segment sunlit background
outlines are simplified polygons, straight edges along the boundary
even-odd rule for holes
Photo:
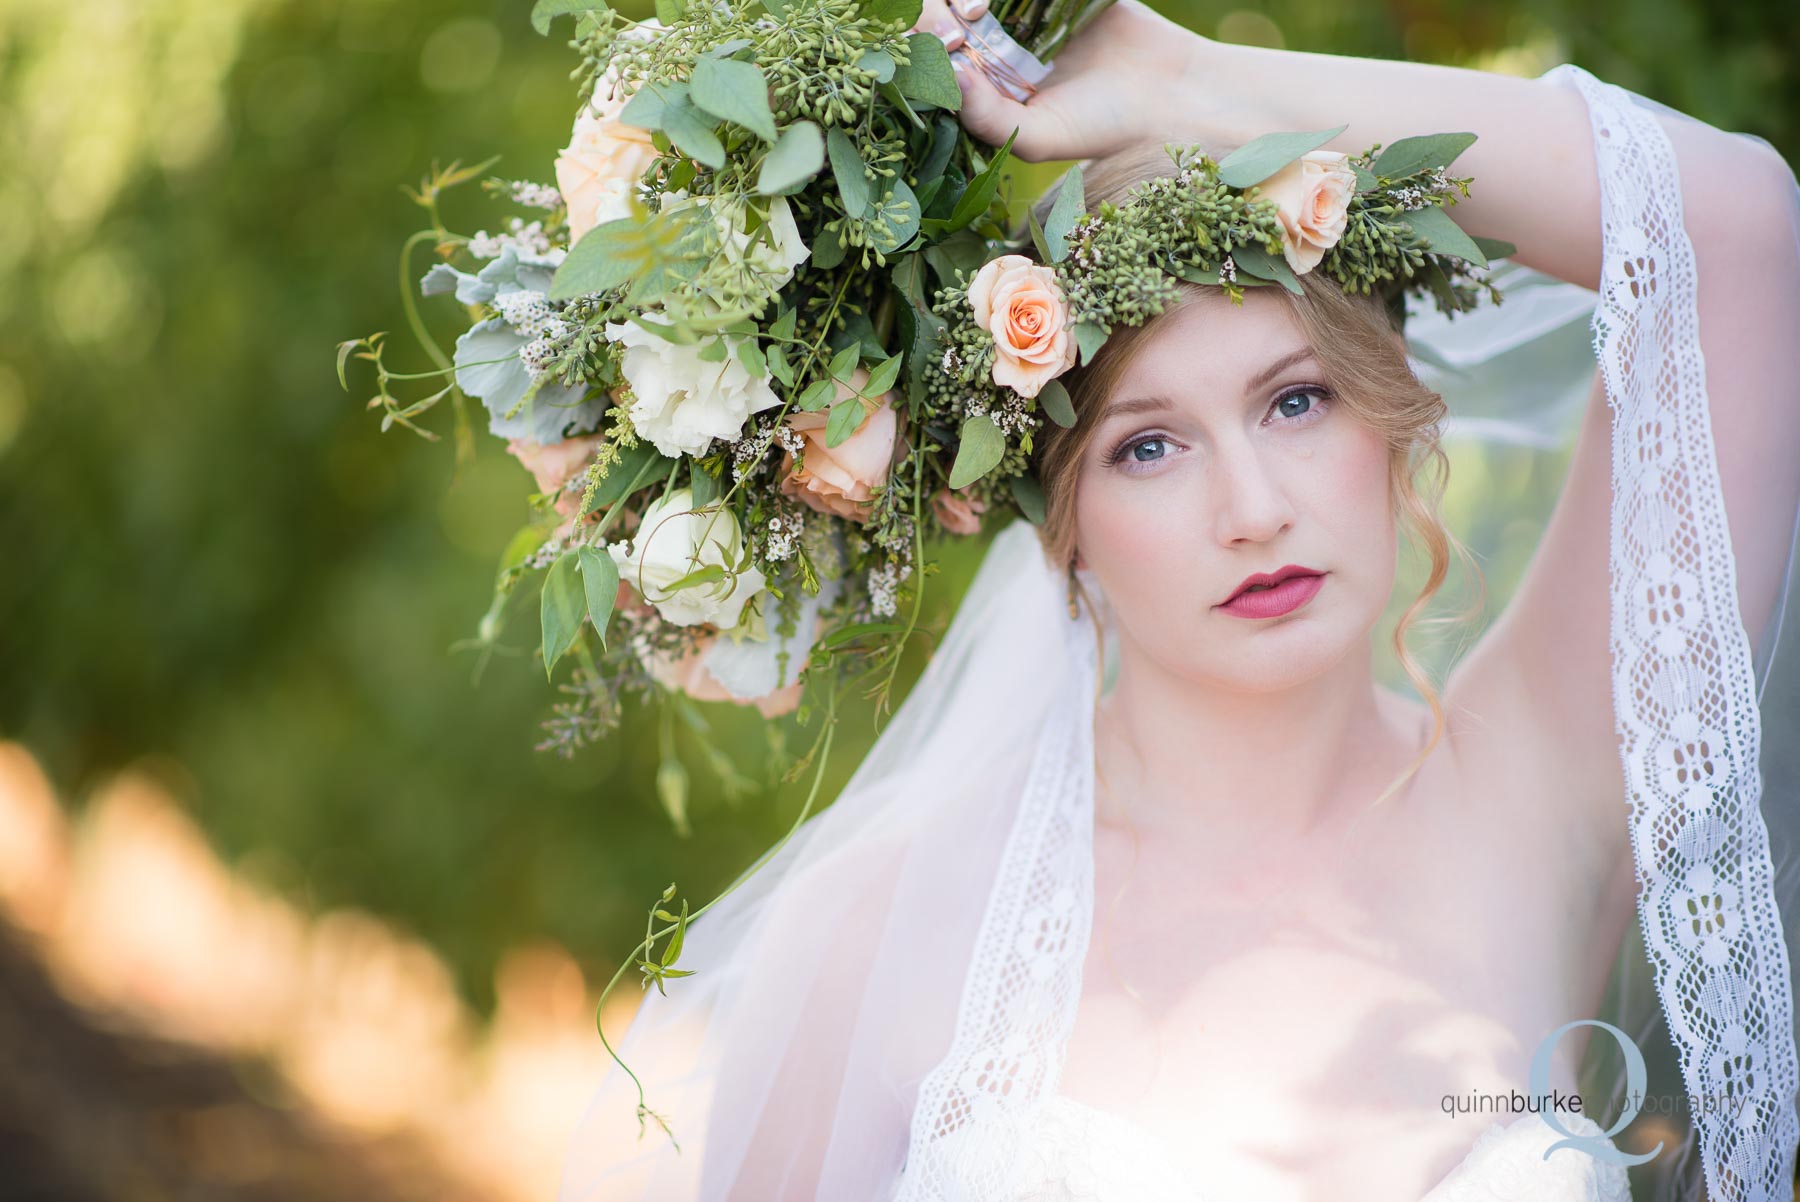
[[[333,376],[337,341],[392,330],[396,369],[427,366],[403,333],[396,252],[420,215],[402,193],[437,161],[502,158],[495,171],[547,181],[573,111],[572,52],[529,28],[529,0],[0,0],[0,993],[0,1196],[57,1199],[224,1197],[545,1199],[553,1196],[563,1140],[608,1061],[592,1031],[597,993],[641,936],[645,910],[671,880],[696,902],[711,897],[792,822],[800,788],[754,788],[732,801],[687,729],[694,835],[677,838],[651,787],[659,754],[654,716],[632,716],[620,736],[567,762],[531,750],[553,696],[533,661],[535,593],[510,610],[513,654],[472,682],[474,659],[450,647],[475,632],[503,543],[526,518],[527,477],[492,439],[458,480],[449,448],[378,424]],[[1787,4],[1620,0],[1603,3],[1283,0],[1262,8],[1167,4],[1170,15],[1223,40],[1464,64],[1530,76],[1567,60],[1724,127],[1762,134],[1796,161],[1795,21]],[[1550,503],[1562,464],[1459,453],[1449,518],[1466,531],[1496,488]],[[754,778],[785,726],[767,732],[755,712],[710,706],[711,738]],[[471,186],[445,202],[451,228],[493,227],[499,213]],[[1532,533],[1528,525],[1486,569],[1491,597],[1504,599]],[[873,725],[858,713],[840,743],[825,796],[853,767]],[[980,557],[968,546],[946,556],[939,621]],[[638,992],[628,981],[605,1025],[621,1032]],[[1016,196],[1030,197],[1058,167],[1022,168]],[[445,342],[460,328],[447,300],[428,317]]]

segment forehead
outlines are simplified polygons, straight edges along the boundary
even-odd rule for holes
[[[1307,345],[1307,340],[1291,308],[1271,287],[1247,289],[1242,306],[1234,306],[1222,291],[1213,290],[1162,316],[1137,344],[1129,361],[1114,382],[1113,398],[1181,389],[1189,390],[1202,381],[1235,391],[1275,359]]]

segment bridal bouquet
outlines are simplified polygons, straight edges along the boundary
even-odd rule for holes
[[[440,258],[418,283],[424,297],[455,297],[472,321],[449,356],[437,351],[406,294],[414,331],[441,369],[409,376],[387,370],[379,333],[338,347],[340,381],[350,356],[373,362],[383,422],[436,438],[414,419],[448,395],[457,399],[460,439],[467,441],[462,395],[484,404],[490,430],[531,474],[538,518],[507,546],[475,646],[494,648],[508,596],[528,579],[538,582],[542,665],[574,664],[541,746],[566,755],[615,726],[627,693],[736,701],[773,716],[797,709],[808,680],[829,707],[852,681],[886,704],[903,645],[918,621],[925,537],[972,535],[1001,508],[1038,515],[1042,502],[1024,465],[1033,415],[1015,421],[1011,447],[991,422],[972,438],[958,407],[926,385],[944,361],[946,321],[931,308],[934,290],[980,268],[1006,217],[999,176],[1007,156],[974,143],[957,123],[960,92],[942,40],[916,31],[920,0],[657,0],[657,19],[636,22],[593,0],[539,0],[531,19],[540,33],[573,16],[580,103],[553,181],[487,179],[486,190],[521,210],[495,232],[454,235],[438,220],[438,195],[486,168],[438,170],[414,196],[433,220],[405,249],[430,242]],[[1037,0],[994,7],[1011,36],[1047,57],[1110,0]],[[685,827],[679,767],[666,764],[659,789],[676,825]],[[447,376],[443,389],[407,404],[392,393],[394,381]]]

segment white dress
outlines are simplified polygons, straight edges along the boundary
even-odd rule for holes
[[[1223,1196],[1207,1190],[1205,1164],[1197,1159],[1184,1161],[1161,1140],[1125,1118],[1056,1093],[1045,1100],[1021,1145],[1018,1187],[1010,1202],[1213,1202]],[[1495,1121],[1477,1140],[1461,1162],[1417,1202],[1629,1202],[1631,1196],[1625,1167],[1603,1161],[1578,1148],[1564,1148],[1545,1159],[1544,1150],[1564,1138],[1536,1114],[1527,1113],[1504,1124]],[[1559,1119],[1571,1134],[1598,1136],[1603,1129],[1585,1115],[1570,1113]],[[951,1162],[978,1163],[981,1158],[950,1154]]]

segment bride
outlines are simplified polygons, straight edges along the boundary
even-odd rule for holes
[[[646,999],[621,1051],[573,1140],[562,1199],[901,1199],[1610,1200],[1632,1198],[1618,1097],[1591,1114],[1547,1101],[1576,1094],[1622,941],[1639,920],[1698,1136],[1678,1169],[1653,1164],[1660,1197],[1790,1197],[1795,1141],[1791,984],[1758,804],[1756,676],[1767,682],[1800,499],[1800,265],[1793,172],[1764,142],[1719,131],[1563,66],[1541,78],[1218,44],[1123,0],[1080,34],[1036,93],[1018,100],[980,66],[1006,52],[970,10],[929,7],[922,24],[957,50],[967,129],[1029,161],[1084,159],[1088,212],[1169,171],[1164,140],[1228,150],[1270,129],[1347,129],[1326,146],[1346,150],[1429,126],[1480,135],[1457,165],[1476,181],[1457,224],[1516,244],[1516,264],[1598,293],[1597,358],[1562,492],[1517,590],[1438,688],[1412,659],[1406,637],[1459,547],[1436,508],[1445,399],[1420,381],[1380,305],[1312,274],[1301,295],[1257,287],[1235,308],[1216,286],[1183,282],[1181,301],[1064,376],[1078,419],[1036,447],[1047,520],[1003,530],[925,676],[840,798],[689,934],[683,961],[700,973]],[[1372,637],[1395,591],[1403,528],[1431,567],[1392,638],[1420,701],[1377,683]],[[680,1150],[631,1121],[640,1086],[653,1110],[677,1115]]]

